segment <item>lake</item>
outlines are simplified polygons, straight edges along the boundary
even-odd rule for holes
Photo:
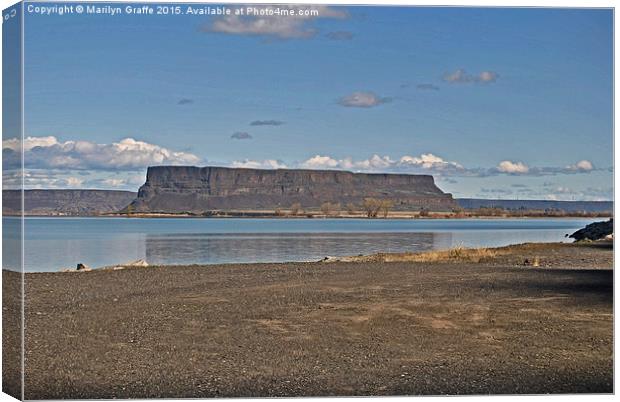
[[[489,247],[528,242],[551,242],[568,241],[563,236],[602,218],[588,219],[428,219],[279,219],[105,218],[59,218],[29,217],[24,220],[24,237],[25,241],[24,264],[26,272],[57,271],[62,268],[74,268],[78,262],[95,268],[144,258],[149,264],[202,264],[302,261],[318,260],[326,256],[342,256],[388,252],[421,251],[448,248],[461,245],[468,247]],[[20,217],[3,217],[3,264],[5,269],[20,269]]]

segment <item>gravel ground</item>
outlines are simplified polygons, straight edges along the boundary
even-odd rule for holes
[[[39,273],[26,275],[26,399],[256,396],[385,395],[559,393],[613,393],[613,251],[607,247],[568,245],[526,245],[512,248],[511,253],[483,263],[304,263],[132,268],[118,271],[95,271],[79,273]],[[20,339],[17,325],[8,325],[16,307],[17,274],[4,271],[5,341]],[[18,390],[15,380],[18,361],[9,355],[4,358],[4,390]],[[539,256],[541,267],[524,266],[523,260]]]

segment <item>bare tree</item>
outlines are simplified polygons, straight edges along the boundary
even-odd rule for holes
[[[382,211],[384,219],[385,217],[386,219],[388,215],[390,210],[394,205],[394,202],[391,200],[385,199],[380,201],[380,210]]]
[[[381,207],[381,201],[377,199],[373,198],[365,198],[362,205],[366,213],[368,218],[373,218],[377,216]]]
[[[296,202],[292,204],[290,210],[291,208],[291,214],[293,215],[297,215],[300,213],[301,209],[301,204],[298,202]]]
[[[329,202],[325,202],[323,203],[322,203],[320,208],[323,214],[325,215],[329,215],[331,211],[331,203]]]
[[[348,214],[353,215],[357,210],[357,206],[353,203],[347,203],[346,205],[346,209],[348,213]]]

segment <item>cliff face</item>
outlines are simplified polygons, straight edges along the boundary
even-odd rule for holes
[[[343,206],[348,203],[360,204],[367,197],[393,200],[395,210],[417,210],[424,208],[435,210],[451,210],[455,205],[452,196],[441,191],[435,184],[432,176],[424,175],[389,174],[367,174],[342,171],[314,170],[267,170],[215,167],[158,166],[148,168],[146,183],[139,190],[137,199],[130,205],[134,212],[202,212],[212,210],[273,210],[277,208],[287,208],[298,201],[303,208],[319,208],[323,202],[338,202]]]
[[[24,190],[24,214],[29,215],[74,215],[78,216],[95,215],[120,211],[132,202],[136,196],[136,192],[122,191],[92,190]],[[3,215],[15,215],[20,214],[21,204],[21,195],[19,190],[3,190]]]

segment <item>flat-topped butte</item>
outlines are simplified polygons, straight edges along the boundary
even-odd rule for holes
[[[279,208],[288,208],[297,203],[304,209],[318,209],[326,202],[337,203],[344,207],[348,204],[360,205],[367,198],[389,200],[393,205],[392,210],[415,211],[423,209],[438,211],[450,211],[457,206],[452,195],[444,192],[435,185],[433,177],[429,175],[352,173],[348,171],[326,170],[278,169],[271,170],[217,167],[171,166],[148,167],[146,183],[139,189],[137,198],[129,207],[132,212],[162,212],[166,213],[197,212],[212,210],[273,210]]]

